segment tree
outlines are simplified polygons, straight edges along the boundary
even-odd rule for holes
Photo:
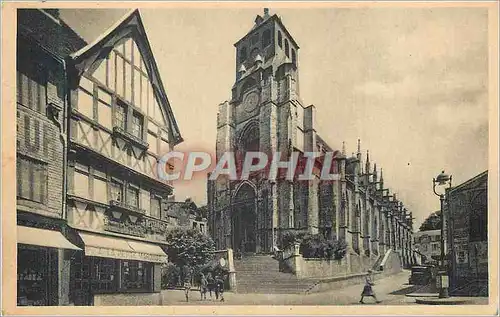
[[[437,230],[441,229],[441,211],[437,211],[433,213],[427,218],[426,218],[422,224],[419,229],[420,231]]]
[[[179,267],[185,267],[196,268],[204,265],[213,259],[215,248],[213,240],[205,234],[193,229],[175,228],[167,234],[166,239],[167,243],[167,254],[170,262]]]

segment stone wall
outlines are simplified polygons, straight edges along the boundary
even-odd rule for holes
[[[394,274],[402,271],[402,263],[399,254],[391,250],[382,256],[384,260],[382,262],[379,257],[371,257],[353,254],[347,254],[342,260],[332,260],[304,258],[299,252],[299,245],[295,245],[287,248],[281,252],[280,271],[292,273],[299,278],[315,278],[338,277],[357,274],[365,274],[369,269],[373,269],[376,263],[381,263],[380,267],[374,269],[381,270],[385,274]]]

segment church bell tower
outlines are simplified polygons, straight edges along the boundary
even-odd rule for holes
[[[316,151],[315,106],[304,107],[299,95],[299,76],[298,72],[299,46],[276,14],[271,15],[268,9],[264,9],[263,15],[257,15],[250,31],[234,44],[236,51],[235,78],[230,100],[220,103],[217,119],[217,132],[216,155],[218,161],[225,152],[242,153],[258,151],[268,154],[269,158],[276,152],[280,152],[280,161],[288,161],[291,151]],[[305,210],[312,210],[315,214],[318,207],[304,206],[299,207],[294,192],[308,192],[310,187],[307,183],[303,189],[294,188],[294,183],[283,179],[270,181],[263,173],[242,181],[230,181],[225,178],[209,181],[208,190],[209,204],[215,213],[211,220],[214,239],[219,248],[229,247],[238,248],[240,244],[248,244],[252,250],[259,252],[272,251],[280,234],[289,229],[317,228],[317,216],[312,216]],[[255,226],[250,218],[246,218],[247,225],[242,227],[237,224],[236,210],[241,210],[243,205],[247,212],[255,215]],[[241,202],[243,196],[248,197],[255,197],[253,205]]]

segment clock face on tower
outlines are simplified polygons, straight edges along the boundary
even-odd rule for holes
[[[244,99],[243,100],[243,104],[245,111],[250,112],[252,112],[257,106],[259,102],[259,96],[257,92],[253,91],[245,95]]]

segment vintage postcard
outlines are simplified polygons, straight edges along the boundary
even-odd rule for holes
[[[123,315],[210,314],[351,315],[498,314],[498,2],[49,2],[2,2],[2,315]]]

